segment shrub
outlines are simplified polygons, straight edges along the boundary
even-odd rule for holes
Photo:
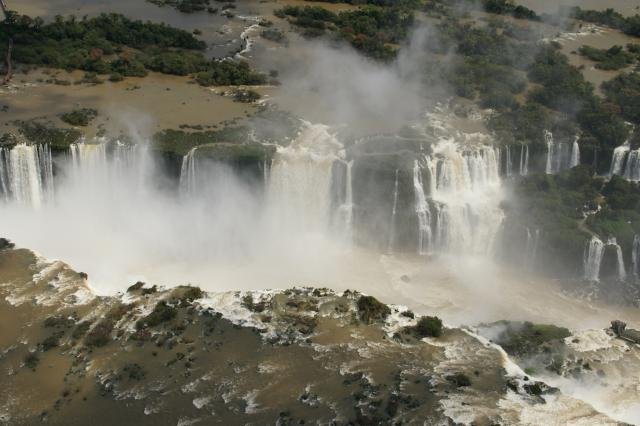
[[[119,82],[124,80],[124,76],[121,74],[117,72],[114,72],[110,74],[109,79],[110,82]]]
[[[101,347],[107,345],[111,340],[111,333],[114,327],[114,323],[110,320],[104,319],[94,326],[85,337],[85,344],[90,347]]]
[[[386,305],[380,302],[375,298],[371,296],[361,296],[357,302],[358,313],[360,320],[367,324],[379,321],[384,321],[391,312],[390,308]]]
[[[132,292],[140,290],[145,284],[144,282],[140,281],[137,282],[129,287],[128,286],[127,292]]]
[[[61,115],[61,120],[71,125],[76,126],[86,126],[97,116],[97,112],[95,109],[85,108],[75,110]]]
[[[465,374],[461,372],[454,373],[456,374],[445,376],[446,380],[453,384],[454,386],[459,387],[466,387],[471,386],[471,381],[469,377]]]
[[[238,89],[233,92],[233,97],[235,101],[245,103],[251,103],[255,102],[261,98],[260,94],[252,90],[246,90]]]
[[[30,369],[35,370],[38,365],[40,360],[36,352],[30,352],[25,356],[24,361],[25,366]]]
[[[77,340],[84,336],[87,332],[89,329],[91,325],[91,321],[83,321],[79,323],[78,323],[71,335],[72,338]]]
[[[582,46],[579,50],[580,54],[598,63],[596,64],[596,68],[607,70],[618,70],[626,67],[635,62],[635,56],[632,54],[623,50],[622,46],[614,46],[608,49],[600,49],[587,46]]]
[[[420,318],[414,328],[415,334],[421,338],[424,337],[440,337],[443,332],[443,325],[441,319],[437,317],[426,316]]]
[[[156,305],[151,313],[145,317],[140,319],[136,323],[136,327],[138,330],[147,327],[154,327],[163,323],[170,321],[177,316],[177,308],[170,306],[164,301],[159,301]]]
[[[530,322],[523,322],[525,323],[501,321],[496,324],[506,327],[495,340],[508,354],[518,356],[525,356],[539,351],[544,343],[563,339],[571,335],[568,329],[552,325],[540,324],[534,324]]]

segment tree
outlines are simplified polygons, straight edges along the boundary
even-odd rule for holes
[[[7,52],[5,58],[5,69],[6,67],[5,75],[1,84],[5,85],[9,82],[13,74],[12,58],[11,58],[13,47],[13,39],[10,32],[9,34]],[[1,8],[5,18],[5,25],[10,25],[13,19],[14,14],[7,9],[6,5],[4,0],[0,0],[0,8]]]

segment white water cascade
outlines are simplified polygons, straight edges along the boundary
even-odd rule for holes
[[[81,170],[104,170],[104,167],[107,161],[106,144],[104,141],[99,140],[94,143],[87,143],[83,141],[79,143],[70,144],[71,159],[74,170],[77,172]]]
[[[193,194],[196,188],[196,163],[195,154],[198,147],[194,147],[184,156],[182,161],[179,185],[180,185],[180,193],[184,195]]]
[[[287,147],[279,147],[273,160],[268,186],[268,195],[270,207],[281,224],[309,231],[325,231],[328,227],[331,215],[331,191],[332,169],[333,163],[337,160],[342,160],[343,152],[343,147],[333,135],[329,133],[329,128],[325,125],[305,123],[304,128],[296,139]]]
[[[614,149],[609,173],[609,176],[617,175],[621,175],[623,173],[626,156],[630,150],[630,146],[628,142],[623,143],[625,144],[619,146]]]
[[[452,140],[443,140],[434,146],[432,155],[424,155],[423,161],[416,161],[414,165],[414,183],[415,197],[420,229],[420,252],[434,250],[464,253],[486,254],[490,252],[495,238],[503,219],[503,213],[499,206],[502,196],[499,172],[498,149],[488,145],[480,144],[463,147]],[[423,169],[429,180],[429,193],[425,193],[422,178]],[[436,211],[434,221],[429,207]]]
[[[528,175],[529,153],[529,146],[526,144],[522,144],[521,149],[520,155],[520,159],[519,174],[522,176],[526,176]]]
[[[634,238],[632,248],[632,272],[636,279],[640,279],[640,235],[635,235]]]
[[[53,196],[53,169],[50,149],[48,145],[35,145],[19,144],[9,149],[0,147],[0,193],[6,200],[28,205],[39,208],[49,197]]]
[[[511,153],[509,145],[506,145],[505,149],[506,153],[506,176],[509,177],[512,175],[513,164],[511,156]]]
[[[352,176],[353,160],[345,162],[346,168],[345,191],[345,201],[338,208],[337,214],[338,218],[337,222],[338,226],[337,230],[340,234],[345,242],[351,242],[353,237],[353,193]]]
[[[604,253],[604,244],[597,236],[593,236],[585,248],[584,259],[584,280],[596,282],[599,281],[601,264]]]
[[[580,160],[579,146],[577,142],[578,138],[575,139],[570,149],[567,143],[559,142],[555,141],[552,133],[545,130],[544,135],[547,147],[546,167],[545,170],[546,174],[556,174],[563,171],[578,165]]]
[[[639,182],[640,180],[640,148],[633,150],[632,151],[629,142],[625,142],[624,144],[619,146],[614,149],[609,173],[609,176],[618,175],[622,176],[625,179],[630,181]]]
[[[640,182],[640,148],[629,151],[627,158],[626,163],[625,169],[623,177],[629,181]]]
[[[399,170],[396,168],[395,173],[394,188],[392,210],[390,224],[389,240],[387,246],[387,253],[392,253],[395,242],[396,223],[397,208],[398,204],[399,176]]]
[[[527,237],[526,242],[524,257],[524,265],[527,270],[531,270],[534,268],[537,256],[537,252],[539,243],[540,231],[541,230],[537,229],[533,232],[528,228],[526,228],[526,233]]]
[[[569,168],[577,167],[580,163],[580,151],[578,141],[580,136],[576,136],[572,145],[571,155],[570,157]]]
[[[609,237],[607,244],[608,246],[612,246],[616,249],[617,267],[617,274],[618,280],[622,281],[626,280],[626,272],[622,250],[620,246],[617,242],[615,237]]]
[[[419,227],[418,232],[418,253],[422,255],[430,253],[432,248],[432,235],[431,214],[428,202],[425,195],[421,168],[418,160],[415,160],[413,171],[413,180],[415,200],[416,212],[418,219],[418,223]]]

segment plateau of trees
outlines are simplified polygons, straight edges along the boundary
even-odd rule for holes
[[[413,11],[408,7],[399,6],[393,7],[365,7],[357,10],[335,13],[318,6],[287,6],[275,11],[275,15],[281,18],[288,17],[292,24],[305,29],[304,35],[312,37],[324,34],[326,30],[333,31],[342,39],[348,42],[355,48],[371,58],[387,62],[396,56],[396,45],[400,43],[405,39],[414,20]]]
[[[248,64],[231,60],[209,60],[202,53],[206,45],[191,33],[162,24],[131,20],[119,14],[102,14],[94,18],[56,17],[53,22],[46,24],[39,18],[31,18],[27,16],[12,14],[10,19],[0,25],[0,43],[4,45],[10,36],[14,41],[13,55],[15,62],[71,70],[77,69],[100,74],[110,74],[111,81],[120,81],[124,76],[143,77],[150,71],[182,76],[196,74],[196,82],[205,85],[248,85],[265,83],[266,77],[250,68]]]

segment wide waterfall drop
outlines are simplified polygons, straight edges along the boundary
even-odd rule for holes
[[[96,171],[94,170],[104,171],[107,161],[106,142],[102,140],[98,140],[93,143],[87,143],[85,140],[78,143],[74,143],[70,145],[71,160],[75,171],[83,170],[88,171]]]
[[[506,176],[509,177],[512,175],[513,164],[512,162],[511,153],[509,145],[506,145],[505,149],[506,151]]]
[[[617,267],[617,276],[618,280],[622,281],[626,280],[626,272],[622,250],[615,237],[610,237],[607,242],[607,246],[612,246],[616,249]]]
[[[198,147],[194,147],[184,156],[181,167],[180,178],[179,182],[181,194],[185,195],[194,193],[196,189],[196,163],[195,154]]]
[[[522,144],[521,147],[520,155],[520,159],[519,174],[522,176],[526,176],[528,175],[529,153],[529,146],[526,144]]]
[[[640,235],[635,235],[634,238],[632,248],[632,273],[636,279],[640,279]]]
[[[50,146],[46,145],[28,145],[23,143],[10,148],[0,148],[0,188],[4,199],[22,204],[30,205],[38,209],[47,199],[53,195],[53,169]]]
[[[577,167],[580,163],[580,150],[578,142],[580,136],[576,136],[573,143],[571,153],[569,165],[569,168]]]
[[[499,174],[498,148],[480,143],[462,145],[451,139],[443,139],[432,147],[433,153],[414,163],[414,187],[419,226],[419,247],[421,254],[428,250],[453,253],[486,254],[491,252],[496,235],[501,225],[504,214],[499,206],[503,196]],[[429,194],[424,193],[423,171],[429,179]]]
[[[343,156],[343,146],[329,131],[328,126],[317,124],[306,123],[300,134],[289,146],[279,147],[273,160],[268,187],[268,196],[271,209],[280,224],[304,230],[323,232],[327,230],[331,216],[331,188],[333,163]]]
[[[413,171],[413,180],[416,212],[418,219],[418,253],[422,255],[430,253],[432,248],[432,236],[431,213],[425,194],[422,176],[422,168],[421,168],[418,160],[415,159]]]
[[[390,224],[389,238],[387,246],[387,253],[392,253],[395,242],[396,222],[397,209],[398,205],[399,174],[399,170],[397,168],[395,171],[394,190],[392,208]]]
[[[600,273],[600,268],[603,258],[605,245],[598,237],[594,235],[587,244],[584,255],[584,280],[596,282],[599,281]]]
[[[628,142],[623,143],[625,144],[619,146],[614,149],[609,173],[609,176],[617,175],[621,175],[623,173],[625,160],[627,154],[630,150],[630,146]]]
[[[553,135],[550,131],[545,131],[544,136],[547,147],[545,174],[556,174],[579,164],[579,146],[576,139],[573,143],[571,149],[570,149],[568,144],[563,142],[556,142]]]

